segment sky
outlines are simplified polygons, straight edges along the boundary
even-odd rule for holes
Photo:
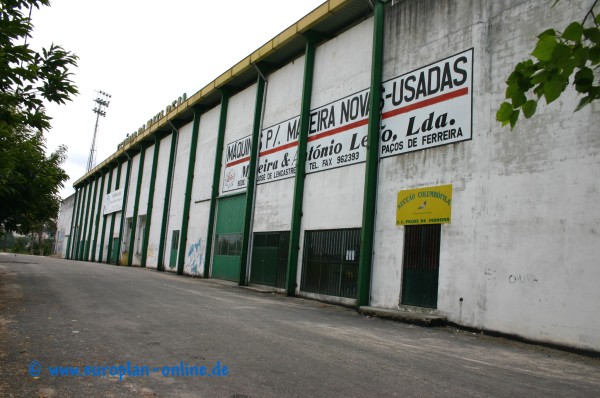
[[[80,57],[71,77],[79,89],[79,94],[64,105],[47,104],[47,114],[52,117],[52,129],[46,133],[48,153],[62,145],[68,146],[68,158],[62,166],[70,177],[60,194],[64,199],[73,193],[73,183],[85,174],[97,115],[93,111],[98,89],[111,94],[110,103],[105,117],[100,117],[96,146],[96,164],[100,163],[115,152],[118,144],[171,102],[186,92],[188,98],[281,32],[321,4],[325,0],[240,0],[218,1],[192,0],[107,0],[101,1],[53,0],[51,6],[33,10],[31,15],[34,28],[29,44],[35,50],[49,47],[53,42]]]

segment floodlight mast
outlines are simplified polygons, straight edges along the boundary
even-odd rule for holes
[[[86,172],[89,172],[96,164],[96,140],[98,131],[99,121],[100,116],[106,117],[106,109],[111,102],[107,99],[111,98],[111,95],[101,90],[97,90],[97,97],[93,100],[96,104],[93,111],[97,115],[95,125],[87,166]]]

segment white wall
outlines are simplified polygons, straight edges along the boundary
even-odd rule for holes
[[[119,234],[121,233],[121,220],[123,216],[125,209],[115,213],[115,219],[114,228],[111,232],[111,238],[119,238]],[[123,189],[123,195],[127,195],[126,179],[127,171],[127,161],[123,161],[121,168],[120,178],[119,185],[117,189]],[[123,243],[123,237],[121,237],[121,241],[119,243],[119,248],[120,252],[123,252],[125,247]],[[123,227],[123,234],[126,230],[126,226],[124,222]],[[113,248],[114,251],[114,245]]]
[[[560,2],[554,9],[542,2],[522,1],[481,4],[464,0],[453,2],[404,2],[387,9],[384,78],[397,76],[472,47],[474,51],[473,111],[473,140],[382,159],[380,163],[377,208],[375,253],[370,305],[395,308],[399,301],[402,274],[403,228],[395,226],[395,197],[399,190],[434,185],[453,184],[452,222],[442,226],[438,299],[438,308],[450,321],[467,326],[513,334],[536,340],[594,349],[600,348],[600,321],[596,315],[600,294],[593,285],[600,277],[600,269],[595,265],[600,254],[600,240],[595,230],[600,218],[600,208],[588,206],[600,200],[596,177],[600,171],[600,137],[589,126],[599,125],[598,111],[592,107],[573,114],[576,99],[570,87],[561,100],[548,106],[540,104],[536,116],[529,120],[521,120],[513,132],[495,122],[495,111],[503,100],[505,81],[514,65],[529,54],[535,45],[537,34],[552,26],[563,28],[572,20],[585,15],[585,5],[572,1]]]
[[[223,174],[226,168],[227,150],[227,145],[247,136],[252,135],[252,129],[256,98],[257,83],[256,83],[236,94],[229,99],[226,126],[224,138],[221,172],[221,179],[219,183],[219,190],[220,194],[238,194],[245,191],[245,188],[234,190],[236,191],[223,192]]]
[[[131,165],[129,183],[127,187],[124,186],[126,190],[124,193],[126,195],[125,212],[125,220],[121,234],[121,246],[120,250],[122,255],[126,253],[129,255],[129,247],[131,239],[131,226],[133,219],[132,219],[134,211],[135,200],[140,162],[140,152],[131,158]],[[124,257],[121,257],[121,263],[127,264]]]
[[[300,114],[304,69],[304,55],[268,76],[268,80],[262,130],[274,125],[295,117]],[[288,178],[257,185],[255,193],[255,203],[253,227],[253,232],[283,231],[290,230],[294,188],[294,175]],[[287,134],[284,130],[281,135]]]
[[[412,0],[386,4],[383,80],[395,78],[472,48],[473,60],[471,140],[383,158],[379,162],[374,254],[370,305],[397,309],[401,292],[404,228],[395,224],[397,194],[401,190],[429,186],[453,184],[452,223],[442,225],[437,310],[452,322],[466,326],[517,335],[529,339],[600,351],[600,320],[598,313],[600,269],[597,265],[600,254],[600,188],[600,144],[598,103],[573,114],[578,98],[570,85],[561,98],[548,106],[541,100],[534,118],[521,120],[513,132],[495,122],[495,113],[504,96],[505,80],[516,63],[528,57],[535,45],[537,34],[552,26],[562,30],[572,20],[580,20],[593,1],[563,0],[553,7],[541,0],[506,0],[499,2]],[[323,107],[370,87],[373,20],[372,16],[317,47],[311,110]],[[361,227],[365,163],[360,163],[306,174],[297,283],[300,291],[304,231]],[[184,273],[201,274],[203,268],[209,211],[219,113],[218,105],[201,116]],[[156,268],[159,245],[164,244],[164,262],[168,270],[172,230],[180,230],[192,124],[180,128],[166,242],[159,242],[171,139],[170,135],[161,140],[148,252],[147,267]],[[263,127],[268,127],[299,115],[304,62],[301,57],[269,75]],[[257,185],[254,232],[290,229],[293,178]],[[252,133],[257,84],[252,85],[230,98],[223,147]],[[121,212],[117,212],[114,230],[106,234],[105,244],[118,233]],[[219,184],[220,195],[239,194],[243,189],[223,193],[224,153]],[[144,177],[140,206],[147,201],[147,181]],[[134,189],[130,191],[127,212],[131,213]],[[126,165],[122,166],[120,187],[124,185]],[[325,298],[351,305],[354,300]],[[135,187],[136,167],[132,168],[131,184]]]
[[[171,267],[170,262],[172,232],[179,229],[180,233],[179,245],[181,242],[181,235],[182,215],[183,211],[189,159],[191,138],[193,123],[189,123],[179,128],[177,147],[175,158],[174,170],[167,228],[165,258],[164,263],[166,271],[176,272],[177,268],[176,264]]]
[[[54,247],[54,253],[58,255],[62,258],[66,257],[67,244],[71,233],[71,229],[73,214],[73,209],[75,198],[75,194],[73,194],[62,200],[59,210],[56,232],[56,239]]]
[[[192,190],[192,202],[190,206],[190,213],[188,227],[188,235],[186,249],[186,256],[184,264],[184,273],[191,275],[200,275],[204,273],[206,243],[209,232],[208,228],[210,208],[211,191],[213,180],[215,156],[219,124],[220,105],[201,115],[200,120],[198,142]]]
[[[158,258],[158,254],[161,243],[160,238],[162,218],[164,206],[166,184],[168,172],[168,167],[172,136],[170,134],[159,141],[158,167],[155,182],[155,187],[153,205],[146,263],[146,268],[157,268]]]
[[[136,221],[136,230],[134,233],[133,238],[137,244],[140,233],[143,235],[143,230],[140,231],[140,216],[146,216],[149,193],[149,188],[151,176],[154,148],[154,144],[146,149],[142,173],[142,182],[140,186],[140,190],[138,206],[138,218]],[[135,246],[132,261],[132,265],[141,265],[141,246],[139,249],[139,253]],[[135,189],[138,187],[133,188],[131,200],[134,207],[135,195]],[[141,154],[137,156],[138,158],[138,171],[139,169],[139,162],[141,159]],[[143,242],[143,237],[141,237],[140,243]],[[136,175],[136,181],[137,179],[137,173]]]
[[[99,230],[99,237],[98,244],[100,245],[103,235],[104,239],[102,249],[102,261],[106,262],[110,255],[108,252],[108,245],[111,238],[110,229],[111,214],[104,215],[102,208],[102,215],[101,226]],[[105,195],[112,192],[116,189],[116,183],[117,167],[111,167],[109,173],[112,177],[110,183],[110,188],[109,190],[108,176],[107,177],[105,189]],[[104,223],[104,230],[102,230],[102,224]],[[106,218],[105,224],[104,218]]]
[[[107,181],[103,174],[97,177],[98,181],[95,198],[93,210],[93,214],[91,216],[91,228],[90,243],[89,260],[93,259],[96,260],[99,246],[99,237],[100,229],[99,225],[101,225],[102,218],[100,217],[98,223],[96,222],[98,213],[102,214],[102,204],[103,194]],[[95,240],[96,230],[96,225],[98,224],[98,234]],[[104,180],[104,188],[102,184]]]
[[[300,292],[304,233],[307,230],[350,228],[360,227],[362,223],[362,209],[365,163],[359,163],[352,165],[328,170],[306,175],[305,181],[301,228],[301,237],[297,278],[298,292]],[[311,110],[336,101],[369,87],[370,81],[373,18],[369,18],[346,32],[319,46],[316,50],[311,105]]]

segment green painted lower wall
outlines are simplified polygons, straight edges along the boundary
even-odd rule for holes
[[[213,258],[213,262],[212,277],[217,279],[221,279],[233,281],[237,282],[239,278],[240,272],[240,262],[241,264],[240,256],[233,256],[215,255]]]
[[[219,250],[219,235],[242,235],[246,200],[246,194],[236,195],[236,196],[219,199],[218,203],[216,227],[214,240],[215,246],[212,264],[212,272],[211,277],[219,279],[238,281],[240,275],[241,253],[234,255],[224,255],[219,253],[226,253],[228,250]]]

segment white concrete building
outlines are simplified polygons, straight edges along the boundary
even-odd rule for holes
[[[551,27],[563,30],[571,20],[581,20],[593,1],[562,1],[553,7],[541,0],[474,1],[464,0],[393,1],[329,0],[193,95],[177,98],[119,145],[118,151],[76,182],[75,206],[63,210],[71,221],[59,224],[68,240],[64,253],[67,258],[142,266],[165,271],[271,286],[290,294],[345,304],[442,315],[456,325],[584,350],[600,351],[600,266],[600,179],[600,144],[598,103],[573,113],[577,97],[570,87],[553,105],[538,105],[538,113],[511,131],[495,121],[495,113],[504,97],[505,81],[515,64],[529,56],[539,33]]]

